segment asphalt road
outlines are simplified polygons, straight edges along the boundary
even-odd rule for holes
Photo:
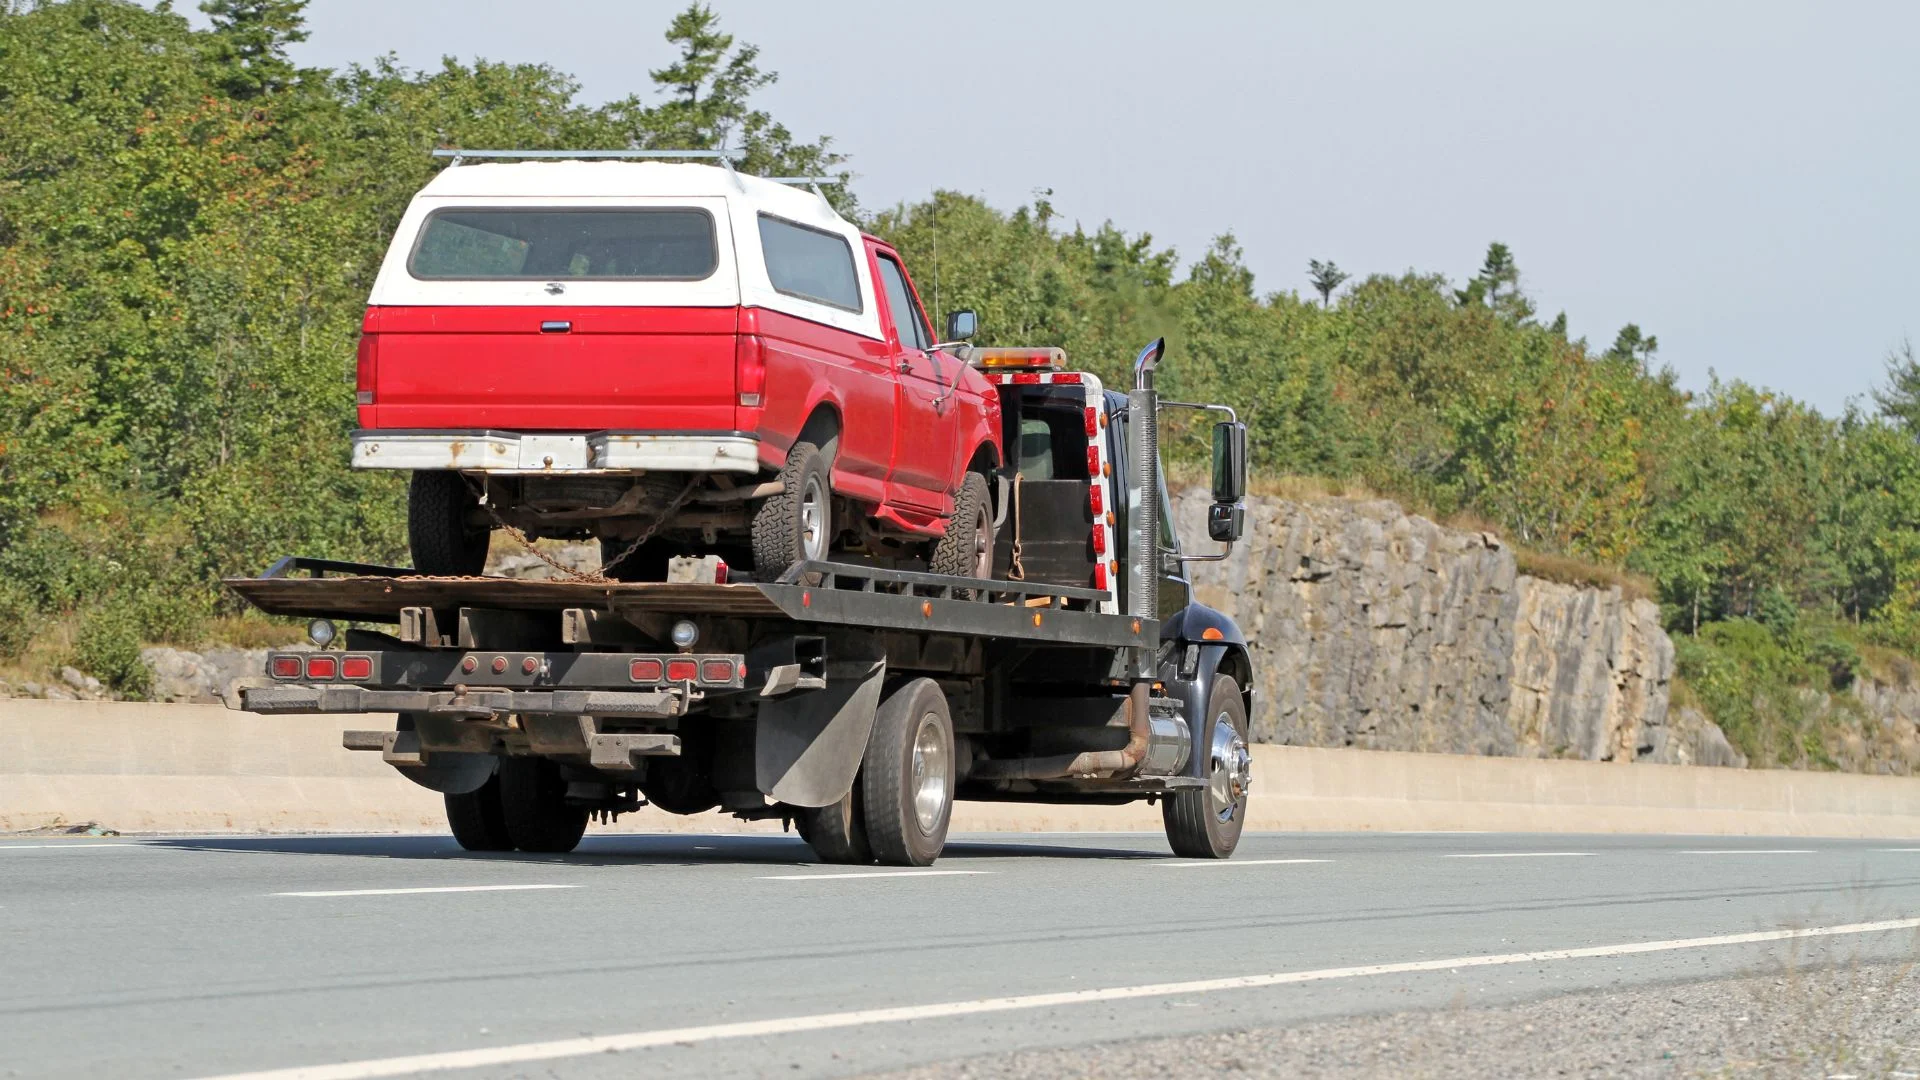
[[[199,1077],[330,1066],[285,1076],[371,1077],[459,1067],[448,1076],[845,1076],[1010,1050],[1081,1047],[1140,1037],[1276,1028],[1365,1014],[1536,1001],[1575,991],[1609,990],[1920,956],[1920,843],[1495,834],[1250,834],[1231,863],[1173,860],[1156,834],[957,837],[932,872],[815,865],[798,839],[768,836],[592,836],[573,857],[470,856],[442,837],[0,840],[0,1076]]]

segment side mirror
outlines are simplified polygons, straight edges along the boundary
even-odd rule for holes
[[[971,310],[951,311],[947,317],[945,340],[950,341],[965,341],[975,336],[977,329],[977,314]]]
[[[1208,508],[1207,525],[1209,538],[1215,542],[1232,544],[1244,534],[1244,508],[1242,504],[1236,503],[1214,503]]]
[[[1247,489],[1247,429],[1244,423],[1227,421],[1214,425],[1212,460],[1212,494],[1215,503],[1237,503],[1245,496]]]

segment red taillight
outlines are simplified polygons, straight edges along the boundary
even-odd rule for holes
[[[302,664],[300,658],[296,656],[275,656],[270,663],[270,673],[277,678],[298,678],[302,672]]]
[[[1093,581],[1094,588],[1103,590],[1108,587],[1108,578],[1107,567],[1104,562],[1098,562],[1094,568]]]
[[[714,584],[727,584],[729,570],[725,561],[716,557],[715,564]]]
[[[1036,385],[1041,383],[1041,375],[1036,372],[1020,372],[1012,375],[1011,382],[1017,385]]]
[[[630,677],[632,681],[642,683],[656,683],[661,680],[663,673],[663,666],[660,660],[654,659],[637,659],[630,662]]]
[[[734,663],[729,660],[708,660],[702,666],[702,680],[711,683],[724,683],[732,681],[734,674]]]
[[[764,339],[754,333],[742,332],[736,336],[736,389],[740,407],[757,408],[762,404],[766,378],[765,351]]]
[[[1055,374],[1053,380],[1054,384],[1082,384],[1082,373],[1076,372],[1061,372]]]
[[[1101,476],[1098,445],[1089,445],[1087,452],[1088,469],[1090,477],[1096,480]]]
[[[307,679],[331,679],[337,676],[338,666],[335,657],[326,655],[314,655],[307,658],[305,664],[305,672]]]
[[[1099,483],[1095,483],[1090,486],[1090,508],[1093,514],[1097,516],[1103,512],[1103,487]]]
[[[1106,548],[1105,529],[1097,525],[1092,532],[1092,545],[1093,549],[1096,554],[1105,554]]]
[[[372,672],[372,659],[364,656],[348,656],[341,659],[340,664],[340,671],[343,678],[350,680],[365,680],[371,678]]]
[[[697,677],[698,665],[693,659],[677,659],[668,662],[666,672],[667,680],[671,682],[691,682]]]
[[[1085,431],[1090,438],[1098,433],[1098,415],[1095,408],[1088,407],[1084,409]]]
[[[356,359],[356,399],[358,405],[373,405],[376,386],[378,335],[371,332],[363,332],[358,343]]]

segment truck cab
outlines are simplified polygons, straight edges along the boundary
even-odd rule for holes
[[[819,194],[707,164],[575,160],[466,164],[464,158],[437,175],[407,208],[372,289],[359,348],[354,467],[411,471],[410,539],[416,568],[427,574],[478,574],[493,530],[510,528],[524,538],[597,539],[624,579],[656,580],[675,555],[717,553],[738,569],[773,578],[793,563],[849,550],[904,564],[957,566],[952,549],[973,548],[1000,454],[998,400],[984,380],[937,341],[900,254],[839,217]]]

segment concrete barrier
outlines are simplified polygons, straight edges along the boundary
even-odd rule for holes
[[[14,700],[0,700],[0,832],[91,821],[125,832],[319,832],[444,831],[440,797],[401,778],[374,755],[340,748],[341,719],[318,717],[261,717],[213,706]],[[1248,826],[1265,830],[1475,830],[1920,838],[1920,780],[1890,777],[1258,746]],[[1143,804],[1110,807],[962,803],[955,812],[954,830],[1159,830],[1159,812]],[[742,823],[716,813],[683,817],[644,811],[621,819],[621,832],[778,830],[778,823]]]

